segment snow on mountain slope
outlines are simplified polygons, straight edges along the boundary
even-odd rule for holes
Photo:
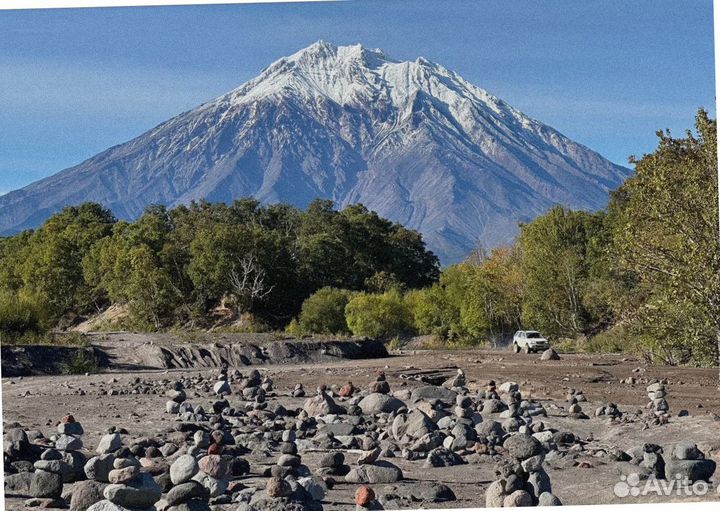
[[[127,143],[109,149],[72,168],[0,197],[0,234],[36,226],[63,206],[91,200],[107,205],[121,218],[137,218],[148,204],[160,203],[173,206],[201,198],[221,202],[251,195],[266,203],[286,202],[303,207],[317,197],[333,199],[340,206],[360,202],[384,216],[422,232],[430,248],[446,263],[459,261],[479,244],[488,247],[510,242],[517,233],[519,221],[529,221],[556,203],[575,208],[600,209],[607,203],[608,191],[617,187],[631,172],[533,119],[443,67],[420,58],[412,62],[400,62],[360,45],[339,47],[320,41],[267,67],[259,76],[223,96],[175,117]]]

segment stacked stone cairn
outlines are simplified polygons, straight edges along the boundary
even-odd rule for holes
[[[502,446],[510,456],[497,464],[496,471],[499,478],[490,485],[486,492],[486,507],[514,507],[538,505],[542,506],[561,505],[559,499],[552,494],[551,483],[548,475],[543,466],[545,451],[542,444],[532,436],[521,433],[516,433],[508,437]]]
[[[651,424],[656,425],[667,423],[670,417],[670,408],[667,399],[667,393],[665,383],[661,381],[657,381],[650,384],[646,389],[649,401],[647,408],[652,413]]]
[[[589,416],[584,413],[580,404],[581,402],[585,402],[587,401],[582,391],[574,389],[569,389],[567,395],[567,400],[569,404],[568,411],[568,416],[572,418],[579,419],[589,419]]]
[[[123,447],[121,435],[117,432],[104,435],[101,439],[96,450],[97,456],[87,461],[85,471],[89,479],[95,478],[102,483],[107,483],[102,490],[103,500],[93,503],[87,510],[92,511],[143,510],[153,508],[162,496],[162,489],[154,479],[152,474],[144,470],[140,462],[129,449]],[[77,500],[74,493],[73,501]],[[89,492],[93,488],[88,486]]]
[[[299,384],[296,384],[292,393],[292,397],[297,398],[301,398],[306,396],[305,391],[303,386],[301,383],[297,383]]]
[[[63,483],[76,481],[84,460],[84,455],[80,452],[83,446],[82,437],[84,431],[82,425],[74,419],[73,415],[66,415],[57,426],[57,435],[54,439],[55,447],[43,451],[39,460],[33,464],[34,470],[29,493],[33,498],[26,502],[26,506],[59,507],[65,507],[62,498]]]

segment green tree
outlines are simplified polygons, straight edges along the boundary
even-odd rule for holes
[[[110,234],[115,219],[109,211],[96,204],[89,203],[76,207],[69,207],[52,217],[39,229],[30,235],[27,240],[27,249],[20,265],[19,274],[22,280],[22,289],[28,293],[38,297],[47,304],[49,316],[56,319],[67,312],[72,311],[81,313],[90,310],[93,303],[91,294],[83,276],[82,260],[90,251],[95,243]]]
[[[521,325],[522,308],[524,296],[524,285],[520,254],[516,247],[494,249],[488,257],[483,259],[468,272],[468,280],[466,295],[461,304],[461,319],[467,337],[479,341],[487,339],[492,340],[495,345],[506,341]]]
[[[588,312],[583,301],[584,290],[589,272],[588,247],[589,241],[601,227],[600,217],[584,212],[570,211],[558,206],[551,209],[548,213],[521,227],[519,242],[522,260],[522,273],[524,277],[524,295],[522,319],[525,327],[542,330],[546,335],[557,337],[561,336],[574,337],[583,332],[588,322]]]
[[[636,275],[645,292],[645,302],[636,315],[642,331],[656,343],[672,347],[679,338],[695,362],[709,363],[711,358],[718,362],[720,355],[720,253],[718,217],[717,132],[716,121],[709,118],[707,112],[700,110],[696,118],[696,135],[688,131],[684,138],[674,138],[668,133],[658,132],[659,144],[654,152],[634,161],[637,171],[614,196],[612,208],[617,216],[614,239],[619,264]],[[661,315],[675,320],[658,324],[655,320]]]

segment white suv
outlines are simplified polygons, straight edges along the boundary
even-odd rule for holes
[[[538,331],[517,331],[514,335],[512,344],[512,348],[515,353],[519,353],[521,350],[525,353],[545,351],[550,347],[548,340],[543,337]]]

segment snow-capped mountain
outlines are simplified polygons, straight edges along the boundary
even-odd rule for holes
[[[339,207],[358,202],[388,218],[422,232],[429,246],[446,264],[460,260],[479,244],[488,247],[510,242],[518,232],[518,222],[529,221],[556,203],[575,208],[600,209],[607,203],[608,191],[618,186],[631,171],[614,164],[548,126],[530,118],[451,71],[422,58],[407,63],[394,60],[382,52],[357,45],[339,47],[320,41],[267,67],[258,77],[221,97],[175,117],[128,142],[109,149],[76,166],[0,197],[0,233],[8,234],[37,225],[66,205],[95,200],[111,208],[119,218],[136,219],[148,204],[160,203],[172,206],[203,198],[212,201],[227,201],[252,195],[264,203],[286,202],[303,207],[317,197],[333,199]]]

